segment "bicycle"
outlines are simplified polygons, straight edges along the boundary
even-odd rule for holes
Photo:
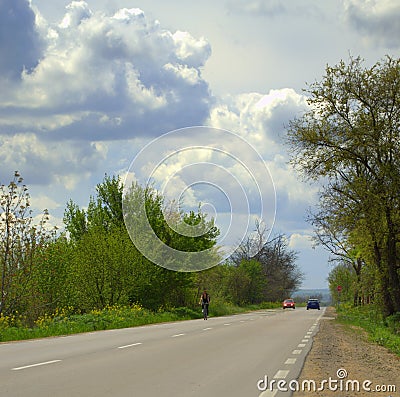
[[[207,320],[208,318],[208,303],[204,303],[202,304],[202,308],[203,316],[204,320]]]

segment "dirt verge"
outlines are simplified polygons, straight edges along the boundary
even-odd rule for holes
[[[328,308],[320,321],[320,330],[314,338],[312,348],[307,358],[299,379],[300,387],[304,381],[315,380],[317,389],[321,387],[321,382],[327,380],[323,385],[323,390],[315,391],[313,383],[304,383],[304,389],[293,393],[294,397],[310,396],[315,397],[327,397],[332,396],[349,397],[386,396],[400,397],[400,358],[389,352],[384,348],[368,341],[365,331],[356,327],[345,326],[335,321],[336,315],[334,308]],[[332,383],[328,384],[331,377]],[[392,389],[394,385],[396,390]]]

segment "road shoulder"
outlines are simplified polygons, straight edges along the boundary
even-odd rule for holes
[[[328,308],[320,322],[320,330],[314,338],[312,347],[307,357],[298,381],[301,390],[294,392],[293,397],[303,397],[312,395],[316,397],[343,396],[350,396],[365,397],[373,395],[386,396],[400,396],[400,358],[386,349],[367,340],[366,333],[362,330],[345,326],[335,321],[336,315],[334,308]],[[333,379],[330,385],[327,381],[323,386],[323,390],[310,391],[309,387],[313,389],[313,384],[305,383],[305,391],[301,386],[304,381],[315,380],[317,389],[321,387],[321,381]],[[372,391],[365,390],[362,384],[367,381],[371,381],[370,386],[366,382],[365,387]],[[378,388],[385,389],[378,393],[371,390]],[[388,387],[392,385],[396,386],[395,392]],[[361,391],[357,391],[357,382]]]

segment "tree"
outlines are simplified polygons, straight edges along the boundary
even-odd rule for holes
[[[248,277],[251,273],[257,279],[261,278],[263,283],[257,282],[257,294],[259,301],[276,301],[281,300],[288,296],[300,286],[303,276],[296,263],[297,253],[288,247],[288,239],[282,233],[267,241],[265,237],[267,231],[262,222],[256,222],[255,233],[244,240],[230,258],[234,266],[238,268],[247,267],[255,262],[259,263],[262,270],[260,274],[252,265],[253,271],[243,271]],[[255,285],[251,280],[248,285]]]
[[[119,228],[115,228],[106,232],[102,229],[91,228],[76,244],[74,250],[71,269],[74,276],[72,282],[75,287],[76,300],[82,310],[89,310],[95,308],[101,308],[118,304],[128,304],[132,287],[135,283],[137,267],[135,265],[140,259],[139,254],[130,240],[128,235]]]
[[[348,235],[355,231],[364,231],[363,237],[377,268],[385,316],[400,310],[399,246],[400,226],[399,198],[400,178],[400,60],[388,57],[369,68],[364,68],[360,58],[350,58],[348,65],[342,61],[334,67],[328,66],[322,81],[311,84],[306,91],[309,95],[308,102],[311,108],[302,117],[292,120],[288,127],[288,144],[291,150],[292,164],[308,179],[323,182],[320,205],[328,213],[326,217]]]
[[[0,185],[0,278],[1,276],[0,314],[8,315],[16,310],[24,310],[30,301],[34,301],[31,288],[31,282],[35,266],[35,256],[37,252],[48,244],[54,237],[55,230],[47,230],[46,223],[49,217],[48,211],[44,210],[41,220],[36,224],[34,220],[30,206],[30,198],[27,187],[22,183],[23,179],[16,170],[9,185]]]

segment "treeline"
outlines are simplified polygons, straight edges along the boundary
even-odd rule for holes
[[[96,187],[96,195],[90,199],[86,210],[69,200],[64,213],[65,230],[49,230],[47,226],[48,212],[44,212],[42,220],[36,224],[32,215],[28,190],[17,171],[12,181],[0,187],[0,236],[1,292],[0,315],[5,316],[18,313],[30,324],[40,317],[65,307],[78,313],[82,313],[115,305],[128,305],[137,303],[150,310],[160,310],[183,306],[196,307],[201,289],[207,288],[214,302],[219,301],[241,305],[280,300],[286,297],[299,286],[302,276],[295,263],[296,254],[288,248],[287,239],[282,235],[278,236],[259,247],[257,255],[252,255],[252,245],[260,243],[260,229],[256,238],[249,238],[227,262],[200,272],[182,272],[169,270],[154,264],[141,253],[132,242],[125,225],[123,211],[123,187],[119,178],[106,176]],[[154,189],[133,185],[128,193],[131,213],[144,204],[148,221],[159,239],[167,245],[180,251],[193,252],[208,250],[210,254],[209,260],[213,262],[218,254],[217,239],[220,230],[201,211],[184,213],[179,212],[174,205],[169,204],[167,212],[164,198]],[[193,237],[179,234],[176,230],[185,225],[195,225],[203,233]],[[165,216],[172,218],[177,227],[171,228],[169,221]],[[188,263],[181,266],[186,269],[191,267]]]
[[[371,67],[365,68],[361,59],[352,57],[347,65],[344,61],[333,67],[328,66],[322,81],[311,84],[308,88],[310,110],[302,117],[291,122],[288,128],[288,141],[292,155],[292,162],[306,178],[322,183],[318,208],[316,212],[310,215],[310,222],[315,226],[317,241],[329,250],[337,264],[328,277],[332,295],[336,300],[349,301],[357,305],[374,302],[385,318],[400,311],[400,60],[387,57]]]

